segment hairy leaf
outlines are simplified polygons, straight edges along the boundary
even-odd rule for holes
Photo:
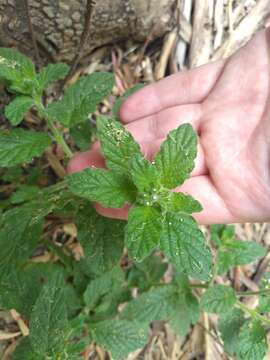
[[[10,89],[19,93],[32,95],[35,86],[36,74],[34,64],[30,59],[19,52],[13,49],[5,48],[0,48],[0,79],[7,81],[8,85]]]
[[[144,346],[147,341],[147,330],[146,326],[138,323],[134,321],[132,322],[124,320],[113,319],[109,319],[92,325],[90,328],[91,337],[100,345],[110,352],[114,360],[121,360],[126,357],[129,353],[134,351]]]
[[[101,150],[106,160],[106,164],[110,169],[120,173],[128,174],[130,170],[130,163],[132,159],[135,155],[140,154],[140,150],[139,146],[134,139],[130,133],[125,129],[123,125],[116,121],[106,117],[100,117],[97,121],[98,137],[101,143]]]
[[[157,168],[160,173],[160,180],[161,184],[170,189],[172,189],[182,184],[189,176],[194,167],[194,163],[197,153],[197,137],[191,125],[187,124],[183,124],[168,134],[166,141],[162,143],[159,153],[156,155],[155,162]]]
[[[202,295],[200,306],[207,312],[221,314],[229,312],[236,301],[236,297],[234,292],[232,288],[228,286],[222,285],[214,285],[216,286],[211,287]]]
[[[84,254],[84,259],[87,264],[88,269],[95,273],[99,274],[109,270],[119,262],[123,252],[124,242],[124,228],[125,222],[120,220],[114,220],[103,217],[99,215],[88,204],[81,208],[75,218],[75,222],[77,226],[78,235],[77,236],[79,241],[83,248]]]
[[[128,219],[128,223],[126,228],[125,241],[127,247],[131,255],[135,261],[141,261],[151,253],[155,249],[159,246],[161,231],[162,227],[161,222],[162,221],[161,214],[158,210],[152,207],[148,206],[138,206],[132,208],[129,212]]]
[[[155,320],[164,320],[168,319],[173,310],[173,308],[169,301],[173,296],[175,292],[174,286],[170,285],[165,285],[161,287],[154,288],[140,295],[136,298],[129,302],[122,312],[121,314],[121,318],[131,321],[135,320],[142,323],[146,323],[146,325]]]
[[[56,64],[50,64],[43,68],[37,76],[37,79],[39,87],[41,92],[45,89],[51,84],[59,80],[61,80],[65,78],[69,71],[69,66],[64,63],[58,63]]]
[[[136,190],[128,178],[102,169],[92,169],[88,168],[80,172],[72,174],[68,176],[68,184],[71,191],[76,195],[83,198],[101,203],[104,207],[121,208],[125,204],[134,202],[136,194]]]
[[[199,212],[203,209],[199,202],[190,196],[186,194],[179,192],[179,193],[168,191],[163,191],[160,201],[162,208],[169,212],[180,213],[184,213],[191,214],[195,212]]]
[[[65,302],[66,301],[64,283],[62,274],[55,274],[43,287],[32,311],[30,322],[30,340],[32,348],[36,353],[45,357],[49,357],[49,356],[57,358],[57,354],[62,351],[66,336],[68,325],[67,314]]]
[[[92,134],[92,128],[90,123],[88,119],[87,121],[84,122],[76,125],[70,129],[70,133],[73,139],[80,149],[82,151],[84,151],[89,150]]]
[[[104,98],[110,94],[114,84],[114,77],[112,74],[108,73],[97,72],[87,76],[81,77],[80,80],[66,90],[65,94],[62,100],[50,104],[47,109],[48,115],[67,127],[71,127],[79,123],[86,121],[89,114],[94,112],[97,106]]]
[[[5,107],[5,115],[12,125],[15,126],[20,124],[24,118],[26,114],[34,104],[34,100],[31,97],[27,96],[17,96],[16,98]]]
[[[232,355],[236,353],[239,341],[239,332],[245,321],[243,312],[240,309],[234,308],[219,317],[218,324],[218,328],[221,334],[224,343],[224,347],[225,351]]]
[[[258,310],[262,313],[266,313],[266,314],[270,312],[270,272],[266,272],[268,273],[265,273],[260,282],[260,289],[261,293],[259,296],[259,305]]]
[[[0,278],[6,274],[10,273],[11,269],[24,262],[33,252],[36,246],[42,231],[42,220],[32,225],[33,212],[34,208],[29,205],[12,209],[4,213],[1,219],[0,242],[0,246],[1,250],[0,255]]]
[[[252,321],[250,322],[246,322],[240,330],[238,346],[237,357],[241,360],[263,360],[266,354],[267,348],[266,332],[264,328],[259,321]]]
[[[132,178],[133,181],[136,186],[140,192],[154,193],[153,194],[154,197],[157,190],[158,180],[158,173],[156,169],[150,162],[143,158],[142,154],[137,154],[132,158],[130,166],[130,170]]]
[[[199,229],[197,224],[194,219],[190,216],[182,214],[177,214],[168,212],[166,215],[161,237],[161,249],[173,263],[179,272],[183,272],[186,274],[198,279],[205,280],[209,279],[211,270],[211,253],[208,247],[206,246],[203,234]]]
[[[23,130],[18,128],[10,131],[11,132],[0,132],[0,166],[7,167],[13,166],[18,164],[30,162],[35,156],[39,156],[49,147],[51,142],[50,137],[46,134]]]

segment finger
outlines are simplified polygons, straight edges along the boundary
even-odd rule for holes
[[[130,207],[131,206],[127,205],[120,209],[116,209],[106,208],[102,207],[101,205],[96,203],[95,206],[96,211],[101,215],[108,218],[118,219],[127,220],[128,216],[128,211]]]
[[[127,130],[131,132],[131,133],[138,142],[148,142],[153,141],[157,139],[165,138],[170,131],[175,129],[179,126],[184,123],[190,123],[197,132],[202,113],[202,107],[198,104],[194,105],[186,105],[178,106],[166,109],[161,111],[157,113],[131,123],[126,126]]]
[[[153,84],[149,85],[132,95],[125,101],[120,110],[120,116],[123,122],[128,123],[143,117],[145,117],[158,112],[164,109],[175,106],[194,103],[199,103],[203,101],[209,93],[215,84],[223,68],[225,61],[221,60],[216,62],[199,67],[189,71],[183,71],[168,77]]]
[[[67,167],[67,169],[68,173],[72,173],[81,171],[85,169],[85,168],[94,167],[100,168],[105,167],[105,163],[104,159],[100,153],[96,148],[94,148],[88,151],[76,154],[70,161]]]
[[[215,188],[208,176],[197,176],[189,179],[181,186],[176,190],[179,191],[184,192],[192,196],[200,202],[203,207],[203,211],[199,213],[194,214],[194,218],[198,221],[199,224],[205,224],[233,223],[239,221],[239,219],[236,219],[230,212],[227,207],[225,203]]]

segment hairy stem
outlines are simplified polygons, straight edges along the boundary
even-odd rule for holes
[[[249,308],[248,306],[241,302],[242,301],[237,300],[236,305],[244,312],[249,315],[254,319],[258,320],[268,325],[269,327],[270,323],[270,319],[269,319],[265,317],[260,314],[254,309]]]

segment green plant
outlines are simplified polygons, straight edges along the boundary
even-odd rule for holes
[[[167,320],[176,333],[185,336],[192,325],[199,321],[200,311],[219,314],[218,328],[226,351],[240,359],[263,359],[267,349],[266,331],[270,324],[268,315],[270,308],[269,274],[265,274],[258,292],[236,292],[232,287],[215,283],[216,276],[225,274],[233,267],[252,262],[265,255],[265,250],[259,244],[235,240],[234,227],[220,225],[211,227],[211,241],[207,242],[191,214],[202,210],[201,205],[189,195],[172,191],[188,178],[193,168],[197,152],[197,136],[190,125],[185,124],[170,133],[152,163],[147,161],[141,153],[139,146],[117,119],[99,116],[94,129],[87,120],[89,114],[94,112],[99,104],[112,90],[114,79],[110,73],[97,73],[83,77],[67,89],[62,98],[47,105],[44,101],[44,92],[49,85],[64,78],[69,70],[65,64],[48,65],[37,74],[33,63],[23,55],[13,50],[0,48],[0,78],[14,98],[5,108],[5,115],[9,122],[0,133],[1,196],[0,245],[0,306],[4,309],[16,309],[29,323],[30,335],[22,339],[13,355],[13,359],[79,359],[89,341],[94,341],[109,351],[114,359],[121,359],[147,342],[149,324],[155,320]],[[95,131],[109,170],[92,168],[68,176],[62,181],[50,180],[48,186],[39,186],[39,180],[44,172],[36,158],[54,143],[61,146],[68,160],[73,154],[65,139],[65,131],[68,127],[74,145],[84,150]],[[77,260],[67,243],[59,244],[51,239],[47,221],[51,216],[61,221],[75,222],[77,229],[77,239],[83,249],[84,256]],[[105,207],[119,208],[130,203],[128,222],[103,218],[95,212],[89,201],[98,201]],[[26,129],[22,120],[31,108],[38,116],[41,126],[47,126],[49,131],[39,132]],[[56,260],[43,263],[34,262],[36,252],[45,250],[54,255]],[[259,296],[259,305],[254,309],[249,307],[241,300],[246,296]],[[166,284],[163,276],[168,267],[167,258],[172,264],[172,281]],[[217,255],[212,267],[211,245]],[[115,105],[114,114],[116,118],[121,98]],[[133,299],[132,290],[136,286],[139,295]],[[159,250],[167,257],[161,256]]]

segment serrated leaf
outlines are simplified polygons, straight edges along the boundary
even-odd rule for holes
[[[93,280],[89,283],[85,292],[84,293],[84,301],[86,305],[89,310],[93,310],[98,303],[99,300],[105,295],[109,293],[111,294],[116,289],[118,292],[119,286],[120,288],[124,279],[124,275],[119,267],[115,267],[110,271],[101,275]]]
[[[130,171],[132,179],[134,183],[140,192],[146,192],[150,193],[155,192],[158,185],[158,173],[155,167],[140,154],[137,154],[132,158],[130,166]]]
[[[236,297],[234,292],[232,288],[228,286],[222,285],[216,285],[214,286],[209,288],[202,296],[200,304],[202,309],[206,311],[207,312],[221,314],[229,312],[232,308],[236,301]]]
[[[47,282],[50,277],[54,274],[63,272],[62,268],[52,263],[34,263],[29,265],[23,269],[12,268],[0,281],[0,306],[6,310],[15,309],[21,314],[29,318],[34,304],[38,296],[44,282]]]
[[[88,205],[82,208],[81,208],[75,218],[78,233],[77,237],[83,248],[84,254],[84,261],[86,262],[88,269],[97,274],[103,273],[109,270],[119,262],[123,252],[124,244],[124,230],[125,222],[120,220],[114,220],[103,217],[99,215]]]
[[[259,312],[263,313],[267,313],[266,314],[270,312],[270,272],[266,272],[268,273],[265,273],[260,282],[260,290],[261,292],[259,296],[259,304],[258,308]]]
[[[203,235],[194,219],[190,216],[182,214],[177,214],[168,212],[166,215],[161,236],[161,249],[172,262],[175,266],[177,270],[200,280],[208,280],[211,272],[211,253],[205,242]]]
[[[24,337],[19,343],[16,347],[16,348],[12,356],[11,360],[44,360],[44,357],[41,356],[35,353],[34,352],[32,348],[28,337]]]
[[[32,61],[21,53],[13,49],[5,48],[0,48],[0,79],[7,81],[9,86],[11,90],[24,94],[32,94],[34,89],[35,85],[36,74],[34,65]]]
[[[34,104],[34,100],[31,97],[27,96],[17,96],[16,98],[5,107],[5,115],[6,117],[14,127],[20,124],[24,118],[26,114]]]
[[[181,287],[175,295],[170,301],[171,310],[170,312],[168,321],[175,333],[181,336],[186,336],[190,329],[190,326],[198,321],[200,312],[199,309],[199,305],[198,301],[189,288]]]
[[[10,131],[11,132],[0,132],[0,166],[7,167],[29,162],[36,156],[40,156],[50,145],[51,141],[50,137],[46,134],[23,130],[18,128]]]
[[[56,64],[50,64],[43,68],[37,76],[37,79],[39,87],[41,92],[45,89],[51,84],[59,80],[61,80],[65,78],[69,71],[69,66],[64,63],[58,63]]]
[[[113,108],[113,116],[116,118],[120,117],[119,116],[119,111],[122,105],[127,98],[131,95],[139,90],[144,87],[144,84],[140,84],[140,83],[134,86],[126,91],[124,95],[116,99]]]
[[[12,194],[10,198],[10,202],[13,204],[19,204],[33,199],[39,194],[40,190],[40,188],[36,186],[32,185],[22,185]]]
[[[34,209],[31,205],[27,205],[9,210],[2,215],[0,226],[1,226],[0,235],[0,246],[1,250],[0,255],[0,277],[2,277],[11,272],[11,269],[16,267],[27,259],[33,252],[41,235],[42,227],[42,220],[32,225],[32,221]]]
[[[262,246],[252,241],[227,240],[219,249],[218,254],[218,274],[223,274],[227,272],[231,267],[248,264],[257,260],[262,257],[266,255],[266,249]]]
[[[55,274],[43,287],[35,304],[31,315],[30,324],[30,342],[33,349],[36,353],[45,357],[54,356],[55,358],[58,353],[62,351],[68,326],[67,314],[65,302],[65,295],[64,280],[62,274]]]
[[[136,196],[136,189],[127,177],[113,173],[103,169],[92,168],[88,168],[80,172],[69,175],[67,179],[70,190],[76,195],[85,199],[98,202],[105,207],[120,208],[127,203],[134,203]]]
[[[103,117],[99,117],[97,123],[98,137],[101,143],[101,150],[106,160],[106,165],[112,170],[121,173],[127,174],[130,170],[130,163],[133,157],[138,154],[141,154],[139,146],[130,133],[118,122],[109,118]]]
[[[240,309],[235,308],[228,312],[227,312],[219,317],[218,324],[218,330],[220,331],[222,339],[224,343],[224,347],[225,351],[231,355],[235,354],[238,346],[239,340],[239,332],[245,321],[243,313]]]
[[[266,332],[264,328],[259,321],[252,321],[250,322],[246,322],[243,326],[240,331],[239,338],[237,355],[240,360],[263,360],[265,356],[267,351],[267,347]]]
[[[197,153],[197,137],[191,125],[187,124],[184,124],[169,133],[166,140],[162,144],[159,153],[156,155],[155,160],[156,167],[160,173],[160,181],[162,185],[169,189],[175,188],[183,183],[188,178],[194,167],[194,163]]]
[[[136,322],[132,322],[124,320],[110,319],[92,325],[90,328],[91,337],[100,345],[110,352],[112,356],[113,360],[121,360],[127,356],[131,352],[143,347],[147,341],[148,338],[146,326],[143,325]]]
[[[172,307],[169,301],[173,296],[175,292],[174,286],[170,285],[163,285],[165,286],[155,288],[148,291],[138,296],[137,298],[130,301],[121,313],[121,318],[131,321],[135,320],[142,323],[146,323],[148,326],[152,321],[159,320],[166,320],[172,312]]]
[[[73,85],[67,89],[62,100],[50,104],[47,109],[48,115],[67,127],[71,127],[79,123],[86,121],[89,114],[94,112],[97,106],[105,97],[109,95],[112,90],[114,83],[114,78],[113,74],[107,73],[97,72],[90,75],[82,77]]]
[[[192,214],[193,213],[202,211],[202,207],[200,203],[192,197],[186,194],[179,192],[163,191],[163,192],[160,198],[160,203],[163,209],[165,209],[167,212],[182,213]]]
[[[82,151],[84,151],[89,150],[91,141],[92,133],[92,127],[89,120],[88,120],[84,122],[76,125],[70,129],[70,133],[73,139],[80,149]]]
[[[125,238],[125,242],[129,252],[135,261],[141,261],[151,253],[155,249],[159,246],[162,224],[161,226],[162,219],[160,211],[152,207],[148,206],[138,206],[130,209],[128,216],[128,223],[126,229]]]

